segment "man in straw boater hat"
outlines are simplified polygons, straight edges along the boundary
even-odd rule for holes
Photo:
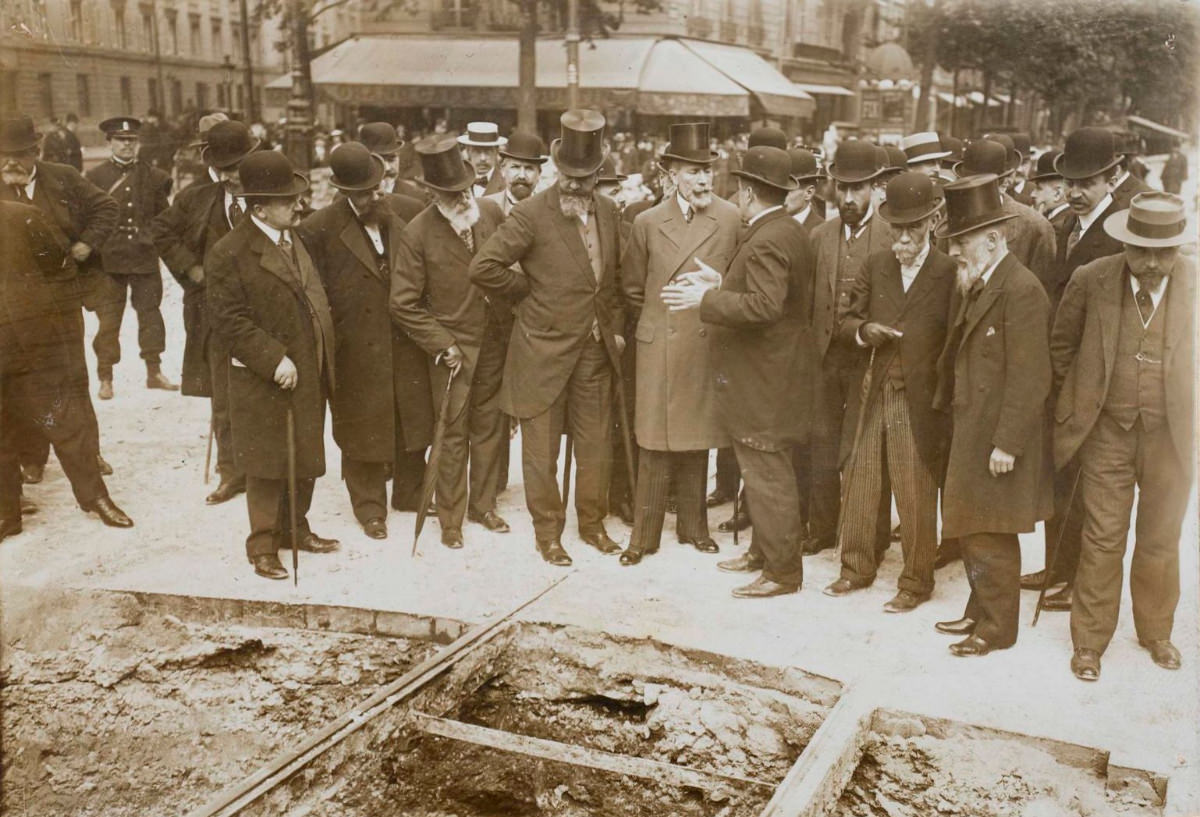
[[[386,304],[404,222],[388,206],[380,185],[385,173],[383,159],[355,141],[336,146],[329,156],[331,183],[341,194],[335,202],[305,218],[295,230],[321,278],[331,312],[336,343],[334,364],[338,377],[330,396],[333,436],[342,453],[341,471],[356,519],[370,538],[386,539],[388,506],[387,484],[390,475],[394,494],[408,509],[415,509],[424,474],[424,453],[431,439],[432,413],[425,355],[406,335],[394,328]]]
[[[1039,281],[1008,249],[1004,222],[1015,216],[1004,207],[995,174],[966,177],[946,186],[947,217],[934,234],[947,242],[950,256],[956,261],[958,285],[950,303],[951,328],[938,366],[939,376],[934,405],[951,414],[952,430],[943,498],[943,536],[959,539],[971,592],[961,619],[936,624],[938,632],[964,637],[949,648],[957,656],[973,656],[1012,646],[1017,640],[1020,585],[1020,533],[1029,532],[1050,513],[1051,462],[1046,456],[1044,413],[1051,382],[1048,341],[1049,301]]]
[[[803,572],[800,513],[792,455],[793,446],[804,441],[809,429],[809,384],[812,378],[807,326],[811,309],[813,258],[806,230],[789,216],[783,206],[787,193],[798,185],[791,176],[791,161],[785,150],[767,146],[749,148],[738,171],[738,207],[746,226],[724,275],[697,255],[698,271],[682,273],[660,290],[662,300],[672,312],[696,309],[707,333],[718,421],[730,440],[745,482],[754,533],[747,553],[717,565],[726,572],[762,572],[753,582],[732,591],[737,598],[762,598],[797,592],[802,584]]]
[[[102,269],[85,290],[83,304],[97,315],[99,326],[92,345],[96,355],[100,399],[111,399],[113,395],[113,368],[120,358],[119,334],[127,297],[137,314],[139,348],[146,367],[146,388],[177,391],[180,386],[168,380],[161,370],[161,356],[166,344],[166,332],[160,309],[163,287],[159,261],[149,229],[152,219],[167,209],[172,180],[168,174],[138,159],[138,138],[141,122],[133,117],[114,117],[100,123],[99,127],[110,143],[111,159],[88,170],[84,177],[114,198],[120,211],[117,226],[98,250]]]
[[[509,136],[506,144],[497,151],[500,158],[499,172],[505,182],[503,190],[488,194],[483,197],[494,202],[501,207],[503,213],[506,217],[515,205],[533,194],[541,180],[542,167],[549,158],[544,142],[535,134],[516,131]]]
[[[500,136],[497,124],[489,122],[472,122],[467,125],[467,131],[458,137],[464,157],[473,168],[476,174],[472,191],[476,198],[503,191],[505,187],[504,175],[498,172],[499,160],[499,151],[507,145],[507,138]]]
[[[716,388],[710,359],[709,330],[696,310],[671,311],[659,296],[660,290],[678,276],[697,269],[697,259],[723,273],[733,257],[741,224],[738,208],[714,195],[712,164],[719,157],[709,149],[709,123],[671,124],[670,141],[662,157],[677,194],[636,216],[621,265],[625,298],[639,316],[637,326],[635,434],[640,449],[632,536],[620,562],[631,566],[659,548],[669,490],[673,484],[677,509],[676,538],[704,553],[717,553],[718,546],[709,534],[705,502],[708,450],[729,445],[729,437],[717,417]]]
[[[510,525],[496,513],[501,449],[509,443],[508,427],[497,400],[505,364],[506,345],[502,330],[509,327],[507,300],[495,301],[471,283],[468,272],[472,259],[505,218],[496,202],[477,200],[472,192],[475,170],[461,155],[454,137],[448,135],[419,141],[415,147],[423,169],[423,183],[432,191],[435,201],[404,228],[391,278],[390,307],[392,318],[433,361],[430,376],[436,411],[448,386],[450,390],[436,489],[442,543],[449,548],[462,548],[464,517],[494,532],[507,533]]]
[[[906,155],[907,169],[927,176],[936,181],[940,181],[943,160],[952,155],[950,150],[944,148],[937,132],[918,132],[901,138],[900,147]]]
[[[1055,380],[1059,384],[1054,441],[1055,461],[1060,465],[1077,457],[1080,463],[1079,496],[1084,515],[1081,552],[1071,610],[1072,672],[1085,681],[1099,678],[1100,659],[1113,635],[1118,620],[1131,513],[1137,488],[1137,521],[1130,575],[1133,617],[1138,640],[1158,666],[1178,670],[1182,657],[1170,640],[1179,594],[1179,545],[1181,526],[1190,496],[1194,462],[1194,303],[1196,272],[1195,256],[1182,253],[1180,247],[1196,242],[1196,219],[1187,217],[1183,200],[1171,194],[1154,192],[1135,195],[1129,208],[1106,217],[1102,228],[1123,246],[1123,252],[1093,261],[1073,273],[1055,320],[1050,344]]]
[[[262,150],[243,159],[238,171],[246,214],[239,224],[213,247],[205,261],[208,306],[212,329],[228,352],[226,362],[235,457],[245,476],[250,529],[245,549],[256,574],[274,580],[288,577],[277,552],[293,545],[308,552],[325,553],[338,549],[338,541],[321,538],[310,529],[307,519],[315,479],[324,473],[324,425],[326,396],[336,387],[334,325],[322,283],[306,247],[294,232],[302,211],[301,197],[310,187],[282,153]],[[289,508],[289,463],[294,445],[296,508]],[[291,530],[290,518],[297,519],[297,530]]]
[[[385,165],[385,174],[380,186],[385,205],[394,212],[406,223],[414,218],[427,204],[423,191],[412,183],[400,178],[400,153],[405,144],[398,138],[397,129],[388,122],[367,122],[359,128],[358,139],[370,152],[381,157]]]
[[[593,191],[603,162],[605,118],[597,112],[580,108],[561,115],[561,137],[552,143],[550,153],[560,175],[556,185],[519,203],[472,260],[470,278],[487,293],[521,299],[511,335],[500,395],[501,410],[521,421],[523,470],[527,505],[533,519],[538,551],[548,563],[564,566],[572,563],[561,542],[566,514],[556,477],[561,434],[566,427],[573,436],[577,467],[575,502],[580,538],[603,553],[614,554],[622,548],[606,534],[603,524],[611,460],[613,378],[624,347],[622,303],[617,283],[621,248],[615,203]]]
[[[185,335],[181,382],[182,395],[211,398],[210,429],[216,446],[219,483],[205,500],[209,506],[226,502],[245,490],[245,475],[235,459],[229,410],[228,351],[212,330],[206,294],[208,257],[213,246],[244,219],[245,208],[236,194],[241,190],[238,171],[242,161],[260,146],[242,122],[223,120],[211,125],[201,153],[210,179],[202,179],[176,195],[170,206],[156,217],[149,227],[157,252],[183,290],[183,320]]]
[[[894,242],[889,250],[871,255],[853,288],[850,307],[838,331],[844,339],[873,349],[866,401],[858,388],[849,393],[842,443],[847,447],[845,476],[847,487],[841,522],[841,576],[824,590],[827,595],[840,596],[873,584],[878,566],[876,516],[882,502],[890,505],[893,492],[900,517],[904,564],[895,597],[884,606],[885,612],[906,613],[930,598],[934,583],[934,560],[936,555],[938,494],[949,443],[949,418],[932,404],[937,383],[937,360],[946,341],[949,306],[956,279],[956,263],[932,245],[931,233],[944,200],[939,187],[926,171],[909,171],[892,178],[879,215],[890,224]]]

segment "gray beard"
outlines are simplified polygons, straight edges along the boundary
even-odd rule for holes
[[[465,203],[452,208],[446,206],[440,199],[436,203],[437,209],[447,220],[457,234],[470,229],[478,222],[480,215],[478,205],[474,198],[468,198]]]
[[[710,191],[706,191],[702,194],[693,193],[683,198],[697,211],[702,211],[713,201],[713,193]]]
[[[591,201],[591,196],[582,196],[565,193],[560,193],[560,209],[564,216],[568,218],[582,218],[588,211],[589,205]]]
[[[983,269],[974,270],[968,265],[962,265],[957,268],[957,279],[960,292],[965,296],[973,283],[981,277]]]
[[[2,178],[4,184],[26,186],[28,185],[31,174],[23,170],[17,171],[0,171],[0,178]]]

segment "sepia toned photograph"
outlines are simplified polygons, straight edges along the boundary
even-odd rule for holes
[[[0,816],[63,817],[1200,817],[1200,529],[1195,485],[1199,4],[1196,0],[0,0]]]

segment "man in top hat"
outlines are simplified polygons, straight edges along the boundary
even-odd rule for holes
[[[902,137],[899,148],[905,153],[907,170],[921,173],[935,180],[939,179],[943,160],[951,155],[951,152],[943,147],[940,138],[936,132],[921,132]]]
[[[308,183],[280,152],[260,150],[240,162],[239,175],[246,214],[232,230],[214,245],[205,260],[209,314],[213,331],[228,352],[225,361],[235,458],[245,475],[250,530],[245,549],[256,574],[274,580],[289,576],[278,557],[278,550],[293,547],[322,554],[338,549],[338,542],[315,535],[306,521],[315,479],[324,473],[324,423],[326,398],[337,385],[333,320],[322,283],[308,250],[295,233]],[[293,447],[296,507],[289,510],[289,461]],[[289,519],[294,514],[298,528],[292,531]]]
[[[731,444],[717,416],[716,387],[710,360],[709,327],[703,324],[698,310],[670,311],[658,293],[677,277],[698,269],[697,259],[723,274],[733,257],[742,220],[736,207],[712,193],[712,165],[719,157],[709,149],[709,123],[671,124],[670,141],[662,158],[677,194],[637,216],[621,262],[621,279],[625,297],[637,316],[635,435],[639,449],[633,532],[621,562],[631,566],[659,548],[669,489],[673,484],[677,510],[676,538],[706,554],[719,550],[708,529],[705,502],[708,450]]]
[[[1196,219],[1187,217],[1183,200],[1171,194],[1153,192],[1135,195],[1129,208],[1106,217],[1103,229],[1123,245],[1122,253],[1098,259],[1076,270],[1069,283],[1053,327],[1051,353],[1058,393],[1054,442],[1055,462],[1061,466],[1078,457],[1080,465],[1079,492],[1084,516],[1081,551],[1071,611],[1072,672],[1085,681],[1099,678],[1100,659],[1115,631],[1121,599],[1123,566],[1137,487],[1137,522],[1130,576],[1133,616],[1138,639],[1158,666],[1178,670],[1182,658],[1170,640],[1179,594],[1179,543],[1181,526],[1189,499],[1194,459],[1194,318],[1195,260],[1178,249],[1196,239]]]
[[[200,157],[206,162],[206,177],[176,195],[170,206],[152,221],[150,230],[157,252],[183,290],[183,319],[185,338],[180,392],[186,396],[209,397],[211,402],[210,432],[216,442],[218,485],[204,500],[210,505],[226,502],[245,490],[245,475],[235,458],[229,411],[228,352],[217,335],[213,334],[206,297],[208,257],[214,245],[245,218],[245,204],[237,197],[240,187],[238,170],[242,161],[258,148],[259,143],[241,121],[222,121],[212,125]]]
[[[436,409],[448,387],[449,397],[437,484],[437,508],[444,546],[462,548],[464,517],[494,532],[509,532],[509,524],[496,513],[496,500],[500,482],[500,452],[509,442],[508,428],[497,398],[505,365],[508,301],[493,299],[471,283],[468,272],[472,259],[504,219],[499,206],[491,200],[477,200],[472,191],[476,170],[463,159],[453,136],[430,137],[415,146],[423,168],[423,184],[431,189],[435,201],[404,229],[390,283],[390,309],[393,320],[417,343],[431,361],[430,376]]]
[[[1137,156],[1141,153],[1141,142],[1137,135],[1128,131],[1114,133],[1115,147],[1120,156],[1119,163],[1120,174],[1117,179],[1115,188],[1112,192],[1114,200],[1118,205],[1118,209],[1128,209],[1130,202],[1135,195],[1153,190],[1144,180],[1146,168]]]
[[[45,136],[42,147],[42,161],[69,165],[82,173],[82,153],[81,144],[76,133],[78,126],[78,118],[75,113],[69,112],[62,122],[57,117],[51,118],[52,128]]]
[[[1065,179],[1054,169],[1054,162],[1062,151],[1048,150],[1038,157],[1034,172],[1029,179],[1032,186],[1032,194],[1035,208],[1050,222],[1057,235],[1061,234],[1063,226],[1070,214],[1069,204],[1067,200]]]
[[[465,133],[458,136],[458,142],[462,147],[464,157],[475,170],[477,176],[473,185],[473,194],[477,198],[499,192],[504,189],[505,182],[503,174],[497,172],[500,149],[506,146],[508,139],[499,135],[497,124],[489,122],[470,122]]]
[[[486,292],[519,300],[509,344],[500,397],[501,410],[521,421],[525,497],[533,520],[539,554],[552,565],[570,565],[572,561],[560,543],[566,515],[556,478],[558,449],[564,427],[573,435],[577,469],[575,501],[581,539],[605,553],[618,553],[621,547],[609,538],[603,526],[611,460],[612,379],[624,347],[622,306],[617,272],[621,249],[616,205],[593,190],[604,159],[604,117],[597,112],[584,109],[566,111],[561,118],[562,136],[551,144],[551,155],[559,172],[558,184],[519,203],[473,259],[469,277]]]
[[[113,398],[113,367],[120,359],[119,333],[128,297],[137,315],[139,349],[147,371],[146,388],[178,391],[179,385],[167,379],[161,370],[161,354],[165,350],[166,332],[160,309],[163,290],[159,261],[149,229],[152,219],[169,207],[168,197],[172,183],[171,176],[138,158],[138,133],[142,123],[133,117],[114,117],[101,122],[99,127],[110,143],[111,159],[88,170],[86,178],[115,199],[120,213],[117,226],[98,250],[103,274],[97,274],[84,296],[84,305],[97,314],[99,326],[92,345],[96,355],[100,400]]]
[[[932,404],[937,383],[937,361],[946,339],[950,300],[955,287],[956,263],[932,246],[931,233],[943,201],[940,189],[926,171],[908,171],[891,179],[880,215],[892,227],[893,243],[890,249],[870,256],[852,291],[851,305],[838,331],[844,340],[873,349],[865,402],[860,388],[850,391],[843,431],[848,488],[842,513],[841,574],[824,592],[836,597],[871,585],[878,567],[876,517],[882,502],[890,506],[893,492],[900,517],[904,564],[895,597],[884,606],[886,613],[910,612],[930,597],[934,584],[934,562],[937,546],[938,493],[949,442],[949,418]]]
[[[355,516],[369,538],[387,538],[387,483],[390,471],[394,495],[406,509],[416,509],[425,469],[424,452],[431,439],[432,412],[426,356],[392,321],[386,305],[404,223],[388,206],[380,185],[385,173],[384,160],[360,143],[350,142],[335,147],[330,155],[331,183],[341,194],[332,204],[306,217],[295,230],[319,274],[331,312],[336,345],[333,362],[338,378],[330,395],[333,435],[342,453],[341,471]]]
[[[380,156],[385,164],[385,174],[380,189],[385,195],[384,203],[406,223],[416,216],[426,205],[426,198],[420,188],[410,182],[400,178],[400,153],[404,146],[398,137],[396,128],[387,122],[368,122],[359,127],[358,139],[370,152]]]
[[[760,598],[793,593],[801,587],[803,571],[799,505],[791,449],[807,437],[811,372],[808,325],[813,274],[813,258],[806,230],[787,215],[784,205],[787,193],[798,185],[791,176],[791,161],[785,150],[764,146],[748,149],[738,174],[739,183],[738,206],[746,227],[724,275],[699,256],[694,257],[698,272],[684,272],[661,289],[661,298],[673,313],[696,308],[707,331],[718,421],[730,439],[745,481],[754,536],[746,554],[718,565],[728,572],[763,571],[754,581],[733,591],[735,598]]]
[[[952,324],[938,367],[939,374],[934,406],[952,414],[952,431],[943,496],[943,536],[959,539],[971,593],[961,619],[936,624],[937,631],[965,637],[949,647],[956,656],[975,656],[1012,646],[1017,638],[1019,606],[1020,533],[1029,532],[1049,514],[1050,460],[1045,455],[1044,411],[1051,384],[1048,341],[1049,301],[1038,279],[1007,249],[1007,234],[1002,223],[1015,217],[1003,204],[996,175],[984,174],[963,178],[945,187],[947,218],[934,233],[946,241],[957,266],[957,286],[949,306]]]
[[[825,220],[824,205],[817,198],[817,187],[825,176],[819,169],[816,157],[811,151],[799,148],[793,148],[788,150],[793,178],[798,182],[797,190],[789,192],[784,207],[796,221],[811,230]]]
[[[544,142],[537,135],[515,130],[509,137],[506,144],[498,150],[500,161],[499,170],[504,182],[503,190],[487,194],[484,198],[497,203],[506,218],[517,203],[530,197],[540,184],[542,167],[549,158]]]

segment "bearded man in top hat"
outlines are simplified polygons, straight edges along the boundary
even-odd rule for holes
[[[216,445],[219,484],[205,499],[210,506],[226,502],[245,490],[245,475],[235,459],[228,400],[228,351],[212,330],[207,301],[207,270],[212,247],[245,219],[245,207],[237,195],[240,191],[239,165],[260,146],[243,122],[220,121],[212,125],[200,156],[206,163],[207,178],[178,193],[169,207],[155,218],[149,227],[158,254],[183,290],[183,320],[185,336],[181,384],[182,395],[211,398],[210,430]]]
[[[943,147],[940,137],[936,132],[920,132],[905,136],[901,140],[899,147],[905,153],[907,170],[920,173],[934,180],[940,180],[943,160],[951,156],[951,152]]]
[[[543,164],[549,159],[544,142],[537,135],[516,131],[511,134],[506,144],[497,151],[500,158],[499,170],[504,182],[504,189],[488,194],[482,198],[495,202],[506,217],[515,205],[531,196],[540,182]]]
[[[498,400],[506,354],[507,301],[495,301],[472,284],[467,272],[472,259],[504,219],[499,206],[490,200],[477,201],[471,192],[476,170],[463,159],[453,136],[431,137],[415,146],[423,168],[423,182],[434,194],[434,202],[404,229],[391,279],[390,304],[392,318],[423,350],[431,361],[430,378],[437,400],[450,388],[437,484],[437,508],[444,546],[457,549],[463,546],[462,524],[467,517],[494,532],[509,532],[509,526],[495,511],[499,481],[500,451],[508,442],[508,430]]]
[[[489,122],[470,122],[465,133],[458,136],[458,142],[462,147],[464,157],[475,170],[477,176],[473,184],[473,194],[477,198],[503,191],[505,187],[504,175],[498,172],[499,158],[499,151],[506,146],[508,140],[500,135],[496,124]]]
[[[1128,209],[1107,216],[1102,229],[1123,245],[1122,253],[1093,261],[1073,273],[1054,324],[1050,349],[1058,391],[1054,442],[1055,462],[1062,465],[1077,458],[1080,464],[1079,491],[1083,512],[1082,545],[1071,610],[1072,672],[1084,681],[1098,679],[1101,657],[1116,630],[1131,514],[1137,487],[1137,522],[1130,576],[1133,617],[1138,640],[1158,666],[1174,670],[1181,666],[1180,652],[1170,641],[1179,594],[1179,545],[1181,526],[1190,496],[1194,457],[1194,322],[1195,258],[1181,254],[1180,247],[1196,240],[1196,219],[1187,217],[1183,200],[1171,194],[1153,192],[1135,195]]]
[[[934,234],[945,241],[957,266],[958,284],[949,307],[953,322],[938,367],[939,374],[934,406],[952,414],[952,431],[943,496],[943,536],[959,539],[971,592],[962,618],[936,624],[937,631],[965,637],[949,647],[956,656],[976,656],[1012,646],[1017,640],[1019,605],[1020,533],[1031,532],[1049,513],[1050,460],[1046,455],[1044,411],[1051,384],[1048,341],[1049,301],[1038,279],[1007,249],[1007,234],[1002,223],[1015,217],[1004,205],[995,174],[966,177],[946,186],[947,218]]]
[[[551,155],[560,174],[557,185],[520,202],[472,260],[469,277],[487,293],[518,299],[500,394],[501,409],[521,422],[525,491],[540,554],[549,563],[562,566],[572,563],[561,542],[566,513],[556,480],[558,451],[564,427],[573,435],[577,467],[575,499],[581,539],[605,553],[618,553],[621,547],[608,537],[603,525],[611,462],[612,400],[613,378],[624,346],[622,305],[618,287],[618,263],[621,251],[616,204],[594,191],[604,157],[604,117],[598,112],[582,109],[566,111],[561,118],[562,136],[551,144]]]
[[[659,296],[660,290],[678,276],[697,269],[697,259],[723,273],[734,254],[741,222],[737,207],[714,195],[712,165],[719,157],[709,149],[709,123],[671,124],[669,143],[661,159],[676,188],[676,195],[637,216],[621,263],[623,292],[637,317],[635,436],[640,447],[633,528],[629,547],[621,557],[622,564],[631,565],[658,550],[670,487],[673,483],[677,512],[677,539],[706,554],[719,550],[708,529],[705,500],[708,451],[731,443],[717,416],[716,389],[710,362],[709,330],[697,310],[671,311]]]
[[[816,156],[810,151],[799,148],[790,148],[788,152],[791,163],[792,177],[798,182],[797,190],[789,192],[784,207],[794,219],[811,231],[825,220],[824,207],[817,197],[817,188],[825,176],[819,169]]]
[[[226,359],[234,449],[238,464],[245,473],[250,530],[245,549],[257,576],[284,580],[288,574],[278,558],[278,550],[291,547],[323,554],[338,549],[338,541],[321,538],[310,529],[307,519],[315,478],[324,474],[324,426],[326,398],[336,385],[334,320],[319,276],[305,245],[295,232],[302,209],[301,196],[310,188],[306,179],[294,171],[283,153],[261,150],[242,161],[238,169],[247,216],[213,247],[205,262],[208,279],[207,294],[212,328],[230,354]],[[296,508],[289,509],[289,449],[294,448]],[[289,526],[292,514],[298,522],[296,531]]]
[[[168,197],[172,182],[170,176],[138,158],[138,138],[141,122],[131,117],[114,117],[101,122],[99,127],[109,141],[111,152],[110,160],[90,169],[84,176],[115,199],[120,211],[117,226],[99,250],[102,274],[96,274],[92,287],[84,294],[84,305],[96,314],[100,324],[92,345],[96,354],[100,399],[111,399],[113,395],[113,368],[120,358],[119,332],[125,310],[127,296],[137,314],[139,348],[146,367],[146,388],[177,391],[179,386],[166,378],[161,371],[161,354],[165,350],[166,334],[160,309],[163,289],[157,254],[149,230],[152,219],[169,207]]]
[[[342,453],[341,471],[357,521],[371,539],[387,538],[387,483],[390,471],[394,495],[406,509],[416,509],[425,470],[424,452],[431,439],[432,417],[426,356],[393,322],[385,306],[397,261],[404,222],[389,208],[380,184],[385,174],[384,160],[359,143],[349,142],[335,147],[330,155],[331,183],[341,194],[335,202],[305,218],[295,229],[319,273],[331,311],[336,342],[334,365],[339,378],[330,395],[333,435]]]
[[[1062,151],[1048,150],[1038,157],[1034,173],[1029,178],[1032,188],[1032,194],[1036,208],[1051,224],[1057,235],[1061,234],[1064,225],[1070,214],[1069,204],[1067,200],[1065,179],[1054,169],[1054,162]]]
[[[384,203],[406,223],[416,216],[427,204],[426,197],[421,189],[412,183],[400,178],[400,152],[405,147],[398,137],[396,128],[386,122],[370,122],[362,125],[358,132],[359,141],[371,152],[381,157],[385,164],[385,173],[380,190],[385,196]]]

